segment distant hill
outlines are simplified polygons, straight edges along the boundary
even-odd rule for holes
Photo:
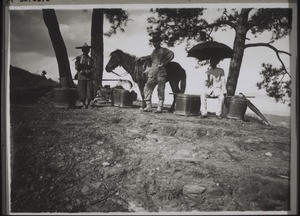
[[[264,115],[270,123],[271,124],[273,124],[277,126],[281,126],[284,127],[289,128],[291,127],[290,122],[291,124],[291,117],[289,116],[281,116],[269,114],[264,114]]]
[[[47,79],[45,76],[37,75],[39,74],[34,74],[30,72],[20,68],[12,66],[10,66],[10,89],[27,88],[33,88],[43,86],[49,86],[54,87],[59,85],[60,84],[56,82],[51,79]]]
[[[291,119],[290,116],[282,116],[270,114],[263,114],[264,116],[268,121],[271,125],[279,126],[287,128],[291,128],[290,121],[291,123]],[[247,115],[255,118],[260,119],[257,115],[253,114],[247,114]]]
[[[20,68],[12,66],[10,66],[10,102],[13,103],[32,103],[36,102],[39,98],[47,94],[48,93],[52,93],[53,88],[59,86],[59,83],[40,75],[31,73],[30,72]]]

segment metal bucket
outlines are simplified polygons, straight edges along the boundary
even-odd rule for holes
[[[76,102],[78,98],[78,96],[76,88],[68,88],[62,87],[64,88],[54,88],[53,90],[54,102],[54,106],[60,108],[75,108],[76,106]]]
[[[200,96],[196,95],[182,94],[178,94],[176,95],[175,114],[187,116],[192,116],[199,115],[201,102],[200,100]]]
[[[133,107],[133,94],[127,90],[114,88],[113,90],[112,101],[112,105],[124,108],[129,107]]]
[[[235,95],[237,96],[233,96],[227,99],[226,104],[227,102],[227,116],[225,117],[233,119],[238,119],[243,120],[244,118],[245,113],[247,108],[247,99],[243,96],[239,96]]]

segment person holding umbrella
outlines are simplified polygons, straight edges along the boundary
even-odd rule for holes
[[[225,44],[214,41],[205,41],[207,42],[200,43],[191,48],[188,52],[188,57],[196,57],[199,61],[210,60],[211,69],[206,72],[207,74],[206,87],[205,91],[201,95],[201,102],[204,104],[201,107],[201,111],[202,117],[207,117],[207,98],[218,98],[218,108],[216,114],[220,119],[221,115],[224,97],[226,97],[227,93],[225,81],[225,77],[224,70],[216,66],[220,60],[227,58],[232,58],[233,54],[233,50]]]
[[[158,113],[162,113],[163,109],[164,97],[165,86],[167,79],[167,74],[165,66],[174,58],[174,53],[170,50],[166,48],[161,47],[161,43],[162,39],[159,35],[154,35],[150,41],[151,42],[152,42],[155,49],[153,51],[151,55],[151,61],[152,61],[151,65],[145,72],[147,75],[147,82],[145,85],[144,92],[146,104],[146,107],[142,110],[145,112],[151,112],[152,108],[151,99],[153,91],[156,85],[158,85],[158,98],[159,98],[157,110],[154,112]]]
[[[217,66],[220,60],[216,57],[212,57],[210,60],[210,64],[211,68],[205,73],[207,74],[206,87],[205,91],[200,95],[202,103],[203,101],[203,106],[201,106],[202,110],[201,111],[201,116],[203,117],[207,117],[207,98],[218,98],[218,105],[217,109],[216,114],[218,118],[221,118],[222,108],[224,100],[224,99],[227,95],[226,85],[225,78],[225,74],[223,69],[218,67]]]
[[[92,71],[91,69],[94,62],[94,61],[88,54],[90,51],[91,46],[88,46],[85,42],[84,46],[76,47],[76,49],[81,49],[83,53],[82,55],[76,57],[75,66],[76,71],[77,69],[77,74],[75,75],[75,79],[78,79],[78,87],[79,101],[83,103],[83,107],[88,108],[92,99],[94,99],[94,91],[92,77]]]

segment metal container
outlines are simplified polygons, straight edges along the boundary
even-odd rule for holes
[[[187,116],[192,116],[199,115],[201,102],[200,100],[200,96],[198,95],[181,94],[177,94],[176,96],[175,113],[175,114]]]
[[[76,88],[68,88],[64,87],[62,88],[54,88],[53,90],[54,102],[54,106],[60,108],[75,108],[76,106],[76,101],[78,98],[78,94]]]
[[[236,95],[237,96],[233,96],[227,99],[227,118],[236,119],[238,119],[243,120],[244,118],[245,113],[247,108],[247,100],[244,96],[240,96]]]
[[[112,105],[114,106],[126,108],[124,107],[133,107],[133,94],[127,90],[114,88],[113,90],[112,99]]]

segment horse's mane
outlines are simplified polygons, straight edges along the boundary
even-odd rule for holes
[[[136,56],[134,55],[132,55],[121,50],[119,49],[114,50],[116,51],[111,52],[110,56],[112,56],[114,54],[121,55],[119,54],[124,54],[128,56],[130,56],[136,58]]]
[[[124,55],[128,56],[135,59],[134,62],[134,64],[131,70],[132,70],[131,76],[135,82],[139,82],[139,80],[144,79],[146,79],[146,76],[143,72],[151,60],[151,59],[150,55],[147,56],[137,57],[134,55],[129,54],[119,49],[114,50],[116,51],[111,52],[110,56],[114,55],[115,54],[119,56]]]

